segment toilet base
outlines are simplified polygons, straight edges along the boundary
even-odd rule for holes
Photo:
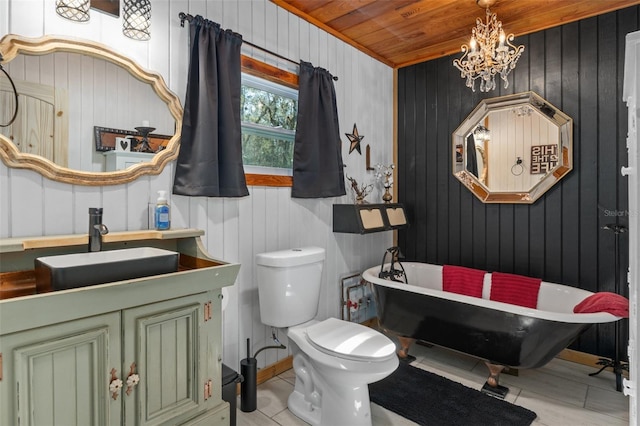
[[[371,414],[368,387],[366,384],[360,387],[352,388],[333,389],[322,396],[322,407],[315,406],[306,400],[304,394],[294,390],[290,395],[288,399],[288,409],[297,417],[314,426],[372,426]]]
[[[319,425],[321,416],[320,414],[320,410],[312,406],[312,404],[306,401],[303,394],[297,391],[293,391],[289,396],[287,405],[289,410],[297,417],[312,425]]]
[[[368,384],[378,381],[392,373],[398,366],[399,362],[395,352],[395,344],[389,340],[387,344],[391,347],[386,349],[386,338],[382,339],[380,351],[387,349],[388,355],[373,360],[352,359],[341,357],[318,350],[307,338],[307,330],[318,322],[313,322],[289,328],[287,332],[291,352],[293,356],[293,368],[295,375],[295,384],[293,393],[289,396],[288,403],[289,410],[295,415],[310,424],[316,426],[372,426]],[[367,328],[364,334],[371,334]]]

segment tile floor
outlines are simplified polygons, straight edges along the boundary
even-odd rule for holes
[[[602,426],[629,425],[628,398],[615,390],[615,376],[606,370],[594,378],[587,375],[597,370],[586,366],[554,358],[547,366],[534,370],[521,370],[518,376],[502,374],[500,383],[511,388],[506,400],[534,411],[538,416],[533,426]],[[237,404],[237,426],[298,426],[307,424],[287,410],[287,399],[293,388],[294,372],[290,370],[258,386],[257,401],[257,410],[247,413],[240,411],[240,399]],[[414,345],[409,352],[417,358],[412,365],[431,371],[475,389],[480,389],[488,374],[484,362],[441,348]],[[372,403],[373,426],[407,426],[416,424]]]

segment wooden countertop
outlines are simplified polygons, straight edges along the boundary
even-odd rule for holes
[[[0,253],[18,252],[33,249],[84,245],[88,244],[88,234],[72,234],[70,235],[38,236],[0,239]],[[123,242],[141,240],[163,240],[194,237],[198,237],[204,235],[204,231],[197,229],[176,229],[163,231],[150,230],[111,232],[103,236],[103,243]]]
[[[0,300],[36,294],[36,281],[33,260],[36,256],[58,254],[68,249],[71,253],[85,250],[88,243],[88,234],[37,236],[0,239],[0,262],[6,262],[0,270]],[[169,246],[169,249],[176,250],[181,246],[180,265],[180,270],[204,268],[227,263],[209,257],[200,243],[200,237],[205,234],[203,230],[195,229],[173,229],[165,231],[147,230],[134,231],[112,232],[103,236],[103,244],[115,244],[115,248],[123,244],[128,246],[129,243],[142,242],[151,246],[164,246],[173,242],[194,240],[193,244]]]

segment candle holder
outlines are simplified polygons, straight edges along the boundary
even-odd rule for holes
[[[150,153],[154,152],[149,143],[148,135],[156,129],[152,127],[136,127],[135,129],[139,132],[142,137],[142,141],[134,148],[132,147],[134,151],[139,152]]]

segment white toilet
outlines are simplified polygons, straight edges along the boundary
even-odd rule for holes
[[[371,417],[368,384],[381,380],[393,372],[398,366],[395,344],[384,335],[366,326],[333,318],[322,321],[313,320],[317,313],[325,252],[323,248],[308,247],[258,254],[256,259],[261,321],[267,325],[286,328],[293,359],[293,366],[296,376],[294,392],[288,398],[288,409],[304,421],[313,425],[340,426],[371,425]]]

